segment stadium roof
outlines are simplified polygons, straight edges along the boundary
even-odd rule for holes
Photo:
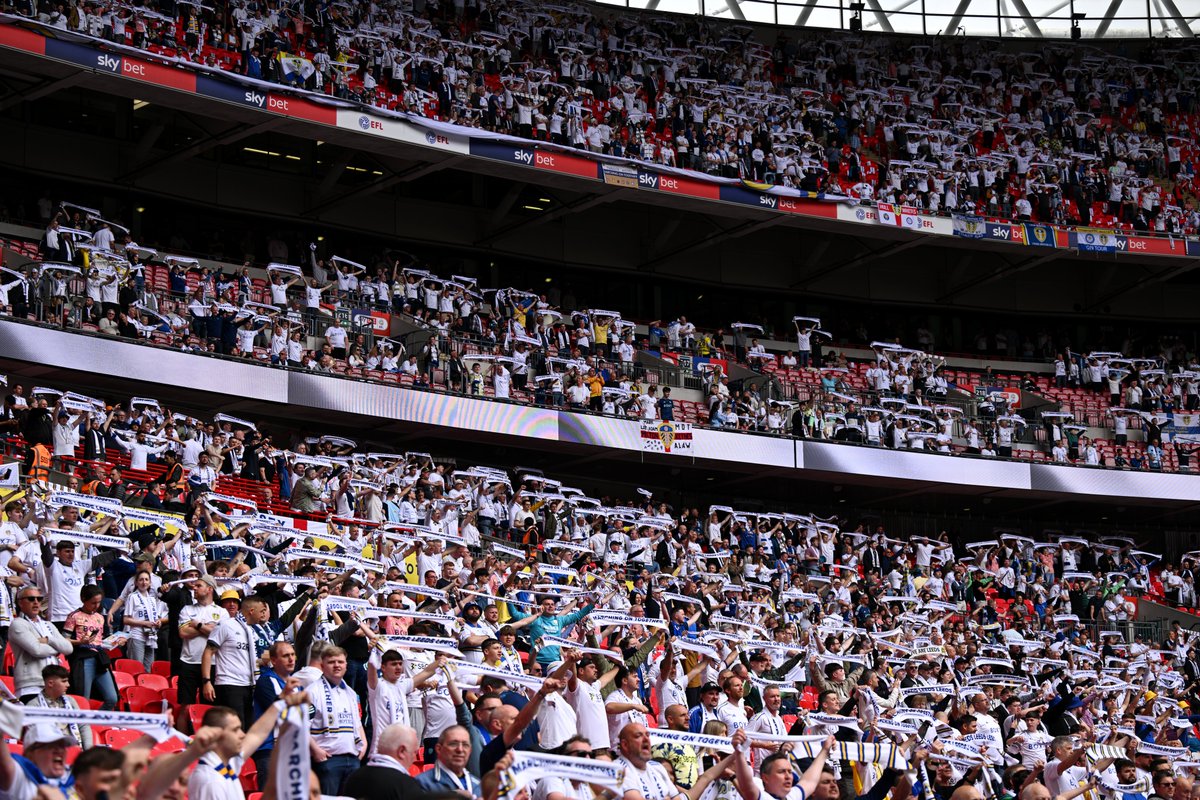
[[[1072,38],[1072,27],[1078,27],[1080,39],[1161,38],[1193,38],[1200,17],[1194,4],[1165,0],[864,0],[692,0],[600,0],[609,5],[690,14],[777,25],[904,34],[1021,38]],[[855,28],[855,18],[859,18],[861,27]]]

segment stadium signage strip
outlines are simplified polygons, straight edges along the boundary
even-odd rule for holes
[[[612,186],[725,202],[803,217],[882,226],[929,234],[1089,252],[1200,257],[1200,241],[1123,235],[1086,229],[1069,230],[1046,224],[987,222],[977,217],[934,217],[909,213],[897,215],[892,211],[823,200],[804,198],[646,168],[641,165],[614,165],[579,154],[546,149],[511,139],[470,135],[470,129],[435,123],[424,124],[394,116],[381,116],[359,108],[334,107],[264,87],[261,82],[243,82],[226,73],[215,75],[183,69],[66,40],[47,37],[6,20],[0,23],[0,47],[53,58],[88,69],[273,113],[367,135],[605,183]]]

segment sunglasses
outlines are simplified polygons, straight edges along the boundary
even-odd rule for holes
[[[27,596],[19,599],[29,601],[34,601],[41,602],[45,598],[42,596]]]
[[[589,750],[578,750],[574,751],[567,751],[566,755],[577,757],[588,758],[592,758],[592,752]]]

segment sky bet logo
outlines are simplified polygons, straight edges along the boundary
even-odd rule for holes
[[[654,189],[658,189],[659,178],[657,174],[643,173],[639,173],[638,178],[639,185]]]
[[[513,157],[516,162],[528,165],[532,164],[533,160],[533,153],[534,152],[522,149],[518,149],[513,152]]]
[[[251,91],[247,91],[244,95],[245,102],[258,108],[262,108],[265,104],[267,99],[265,94],[261,94]]]
[[[116,73],[120,71],[121,63],[121,58],[109,55],[102,54],[96,57],[96,64],[99,69],[112,73]]]

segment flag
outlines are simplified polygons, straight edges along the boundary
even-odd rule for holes
[[[1055,242],[1054,227],[1044,224],[1024,223],[1025,244],[1032,246],[1055,247]]]
[[[898,224],[902,227],[911,230],[920,230],[919,210],[915,207],[901,206],[899,209],[899,220]]]
[[[953,235],[964,238],[979,239],[987,236],[987,227],[984,218],[976,215],[970,215],[952,214],[953,228]]]
[[[283,53],[278,56],[280,64],[280,70],[285,83],[303,83],[317,71],[311,61],[302,57]]]
[[[899,223],[897,216],[897,206],[887,203],[879,203],[877,206],[877,215],[879,223],[885,225],[898,225]]]
[[[20,477],[19,462],[8,462],[10,463],[0,464],[0,487],[7,488],[15,488],[19,486],[19,481]]]

